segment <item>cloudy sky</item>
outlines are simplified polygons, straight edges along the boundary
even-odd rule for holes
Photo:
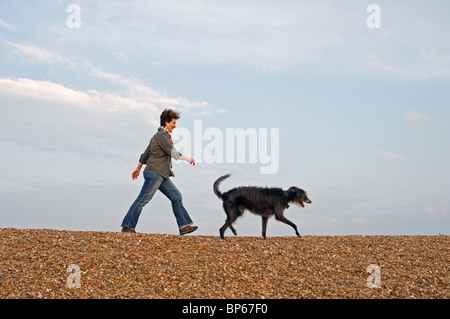
[[[198,164],[174,163],[174,181],[183,195],[185,205],[198,228],[197,235],[216,235],[225,218],[220,202],[212,192],[212,184],[221,174],[234,173],[220,186],[223,191],[241,185],[275,186],[285,188],[295,185],[307,191],[313,203],[304,208],[292,207],[285,212],[304,235],[397,234],[450,234],[450,147],[450,24],[447,19],[450,6],[448,0],[422,1],[214,1],[141,0],[52,1],[4,0],[0,7],[0,227],[75,230],[119,231],[121,221],[140,190],[144,178],[132,181],[131,174],[156,129],[162,109],[172,108],[182,112],[174,137],[185,154],[194,157]],[[144,209],[137,227],[137,232],[177,234],[177,228],[169,201],[159,192]],[[239,235],[260,236],[260,218],[248,213],[235,224]],[[243,149],[231,149],[226,131],[257,132]],[[272,219],[268,226],[268,236],[294,236],[291,228]],[[211,144],[224,161],[208,161]],[[274,171],[265,175],[261,168],[270,164]],[[225,161],[227,154],[235,154],[237,160]],[[375,2],[377,10],[367,10]]]

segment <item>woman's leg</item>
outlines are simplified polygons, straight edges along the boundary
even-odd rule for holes
[[[137,198],[131,206],[128,212],[124,218],[121,226],[124,227],[129,228],[134,230],[137,224],[140,215],[144,206],[151,200],[153,196],[160,186],[163,180],[162,176],[149,172],[145,172],[143,173],[145,181],[140,193]]]
[[[171,201],[172,205],[173,212],[175,216],[178,226],[180,229],[186,226],[193,224],[193,222],[190,217],[188,213],[184,207],[182,201],[182,196],[180,192],[172,182],[169,178],[164,178],[159,188],[160,191]]]

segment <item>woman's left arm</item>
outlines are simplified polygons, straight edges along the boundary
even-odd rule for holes
[[[186,157],[186,156],[182,154],[175,148],[166,135],[160,135],[161,137],[160,141],[160,145],[162,149],[165,153],[170,154],[170,156],[176,160],[180,159],[186,161],[195,166],[195,162],[193,158]]]
[[[181,155],[179,158],[179,159],[184,160],[195,166],[195,160],[192,158],[190,158],[184,155]]]

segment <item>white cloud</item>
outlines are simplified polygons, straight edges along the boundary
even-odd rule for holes
[[[71,60],[60,55],[42,48],[35,46],[29,45],[25,45],[4,40],[1,41],[15,53],[24,55],[33,60],[37,61],[41,63],[52,64],[63,64],[70,68],[74,68],[77,64]]]
[[[13,31],[17,31],[17,28],[16,27],[5,22],[4,20],[0,19],[0,27],[2,27],[8,30]]]
[[[78,67],[91,77],[111,82],[120,85],[126,90],[122,95],[114,94],[103,94],[100,92],[91,91],[90,95],[100,97],[107,99],[113,103],[111,108],[117,110],[123,109],[125,107],[136,111],[140,111],[147,114],[146,117],[150,117],[146,111],[149,106],[155,109],[159,108],[172,107],[182,111],[187,111],[204,108],[208,106],[208,102],[199,102],[191,101],[185,97],[171,97],[164,93],[153,89],[142,83],[139,79],[126,77],[105,71],[89,62],[80,63],[74,60],[63,56],[55,52],[50,51],[43,48],[31,45],[25,45],[3,40],[2,42],[14,52],[23,55],[35,61],[40,63],[61,65],[66,68],[71,69]]]
[[[368,224],[370,223],[370,219],[366,218],[357,218],[353,219],[353,222],[356,224]]]
[[[99,68],[84,62],[83,67],[87,74],[93,77],[101,79],[105,79],[125,87],[128,95],[140,101],[163,106],[173,107],[181,111],[184,111],[208,107],[208,102],[194,102],[185,97],[178,97],[176,98],[170,97],[162,92],[153,89],[145,85],[139,80],[135,78],[127,78],[116,74],[105,72]]]
[[[400,161],[400,162],[408,160],[407,159],[407,157],[402,154],[385,150],[380,150],[379,153],[381,156],[387,159],[394,161]]]
[[[72,89],[63,85],[47,81],[38,81],[24,78],[14,79],[8,79],[0,78],[0,140],[12,142],[25,147],[30,147],[36,151],[55,152],[73,152],[86,156],[103,157],[109,159],[121,159],[131,150],[135,151],[143,147],[152,130],[159,126],[159,117],[161,113],[161,108],[167,106],[185,105],[189,106],[191,102],[186,99],[180,99],[167,97],[157,92],[152,96],[145,92],[133,95],[129,92],[122,94],[96,91],[92,90],[85,91]],[[165,101],[172,104],[159,104]],[[146,88],[141,84],[141,90]]]
[[[27,57],[33,62],[55,65],[64,69],[66,74],[82,71],[87,77],[100,80],[108,87],[111,83],[119,86],[119,90],[97,90],[93,89],[83,90],[74,88],[68,85],[45,80],[35,80],[27,78],[0,78],[0,139],[39,151],[54,152],[66,151],[91,156],[105,156],[109,158],[122,158],[127,151],[133,148],[142,135],[148,134],[148,124],[155,129],[159,124],[159,117],[162,109],[170,107],[182,111],[202,112],[209,104],[205,102],[194,102],[185,97],[172,97],[160,91],[151,88],[138,79],[107,72],[88,62],[80,62],[68,58],[55,52],[31,45],[20,44],[3,40],[2,42],[16,54]]]
[[[447,38],[450,28],[443,14],[446,4],[422,5],[417,3],[405,5],[398,3],[381,4],[382,28],[374,30],[366,27],[367,6],[357,1],[340,2],[270,1],[261,2],[249,1],[169,1],[157,0],[153,1],[131,0],[126,2],[114,0],[100,0],[81,4],[83,24],[79,30],[55,26],[53,21],[46,29],[50,32],[48,37],[39,39],[41,44],[51,40],[52,47],[59,46],[66,55],[79,54],[101,55],[114,61],[133,65],[136,60],[146,59],[147,64],[162,67],[176,63],[206,65],[245,65],[271,72],[290,70],[323,74],[357,75],[386,74],[406,78],[430,78],[450,76],[450,56]],[[29,45],[8,43],[16,51],[46,63],[68,62],[63,56]]]
[[[429,215],[447,215],[448,211],[448,209],[443,207],[436,207],[424,206],[423,209],[424,212]]]
[[[413,110],[405,115],[405,119],[409,122],[414,123],[422,123],[431,122],[432,120],[429,116],[423,113],[419,112]]]
[[[121,56],[131,60],[130,56],[136,54],[135,47],[139,48],[139,55],[151,57],[155,63],[188,63],[205,64],[242,63],[268,71],[277,71],[301,67],[321,73],[325,72],[356,75],[365,74],[386,74],[402,77],[413,77],[422,78],[450,76],[450,58],[446,36],[450,30],[443,16],[437,15],[442,5],[431,6],[409,5],[405,14],[405,5],[392,3],[382,5],[382,28],[375,30],[366,27],[367,5],[352,0],[344,3],[291,1],[286,2],[198,1],[153,1],[131,0],[126,2],[100,0],[90,5],[89,12],[93,12],[95,23],[83,25],[82,45],[103,44],[116,53],[118,43],[122,49]],[[74,40],[65,29],[58,29],[60,41]],[[104,38],[105,29],[109,36]]]
[[[19,98],[24,98],[34,101],[42,101],[58,103],[74,106],[80,108],[110,112],[116,112],[139,111],[137,115],[141,115],[147,114],[148,122],[155,125],[159,122],[155,120],[160,110],[154,105],[150,103],[145,103],[115,94],[104,93],[92,90],[84,92],[74,90],[65,86],[47,81],[38,81],[22,78],[20,79],[0,79],[0,97]]]
[[[146,120],[152,127],[158,127],[160,110],[155,105],[114,94],[91,91],[79,91],[48,81],[39,81],[23,79],[0,79],[0,108],[2,115],[0,121],[1,127],[0,131],[2,139],[13,140],[44,149],[68,150],[80,141],[102,139],[113,145],[118,144],[125,145],[124,140],[136,136],[132,129],[140,132],[139,128],[134,128],[130,125],[138,119]],[[66,143],[68,135],[73,142]],[[123,125],[124,121],[128,121],[128,125]],[[79,151],[78,145],[74,147]],[[142,128],[146,123],[141,123]]]

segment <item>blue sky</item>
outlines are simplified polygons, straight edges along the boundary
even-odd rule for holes
[[[285,188],[295,185],[307,190],[313,203],[305,208],[291,207],[285,213],[305,235],[393,234],[449,234],[450,200],[446,193],[450,186],[450,153],[448,145],[450,134],[450,30],[448,1],[376,1],[97,1],[1,1],[0,11],[0,227],[117,231],[126,212],[141,188],[143,180],[131,181],[131,174],[155,130],[161,111],[168,106],[182,112],[177,127],[194,133],[195,121],[201,121],[203,129],[214,128],[225,133],[227,128],[279,128],[279,170],[274,174],[260,174],[261,163],[199,163],[195,167],[176,162],[174,182],[183,194],[185,205],[198,228],[198,235],[216,235],[225,218],[220,202],[211,191],[216,177],[231,172],[233,176],[220,186],[224,190],[241,185],[275,186]],[[144,209],[136,231],[151,233],[178,233],[169,201],[160,193]],[[247,213],[235,226],[240,235],[260,236],[260,217]],[[268,226],[268,236],[290,236],[294,234],[290,226],[271,220]],[[71,3],[80,6],[81,28],[69,28],[66,22],[71,13],[65,10]],[[368,28],[366,21],[371,14],[366,9],[373,2],[380,7],[380,28]]]

